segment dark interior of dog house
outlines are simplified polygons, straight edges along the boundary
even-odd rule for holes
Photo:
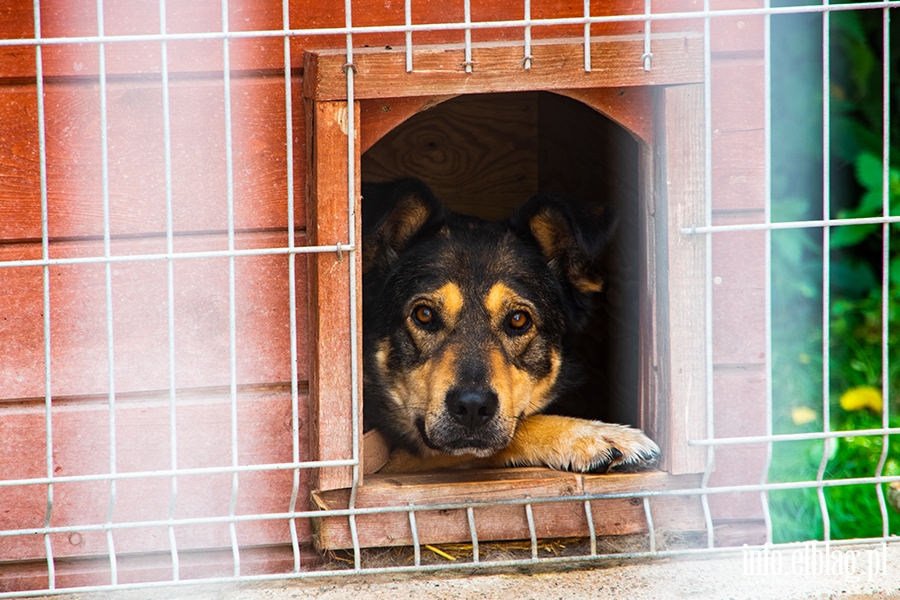
[[[360,157],[362,181],[380,182],[412,176],[426,183],[441,201],[456,212],[495,221],[508,216],[529,197],[539,192],[550,192],[614,207],[619,217],[616,234],[604,257],[604,291],[598,296],[589,327],[576,343],[584,374],[582,385],[556,402],[550,412],[638,426],[639,279],[638,271],[642,263],[639,238],[638,142],[620,126],[593,109],[576,100],[548,92],[521,92],[457,96],[419,113],[393,129]]]

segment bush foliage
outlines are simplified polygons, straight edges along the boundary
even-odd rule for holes
[[[820,228],[777,230],[772,233],[772,281],[773,407],[776,433],[822,431],[827,419],[830,430],[858,430],[900,426],[900,235],[898,225],[866,224]],[[837,11],[830,14],[830,85],[828,91],[828,141],[823,134],[822,14],[773,16],[772,102],[772,214],[775,221],[883,216],[886,201],[890,215],[900,215],[900,148],[895,149],[900,131],[900,118],[891,118],[887,196],[884,192],[883,141],[883,11]],[[878,537],[883,534],[882,509],[876,487],[870,484],[769,492],[774,541],[823,540],[825,510],[832,539]],[[870,477],[878,473],[900,476],[900,438],[892,436],[884,453],[882,435],[775,443],[769,480],[778,482],[815,480],[820,473],[826,479]],[[882,415],[884,312],[887,316],[888,416]],[[888,506],[890,533],[900,533],[900,514]],[[897,115],[898,95],[890,93],[891,114]],[[900,39],[890,45],[893,59],[900,44]],[[885,257],[884,232],[891,242]],[[891,73],[892,88],[900,83]],[[884,284],[887,288],[887,303],[883,302]],[[887,283],[882,279],[886,259]]]

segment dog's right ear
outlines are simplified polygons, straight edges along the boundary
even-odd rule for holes
[[[399,255],[411,245],[420,234],[440,228],[446,220],[447,211],[425,184],[415,179],[406,179],[387,183],[364,183],[362,187],[363,231],[362,266],[364,273],[376,266],[387,267],[395,261]]]

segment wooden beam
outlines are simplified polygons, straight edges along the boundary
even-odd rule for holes
[[[689,440],[705,438],[707,434],[706,311],[705,291],[706,265],[706,240],[704,236],[682,234],[681,229],[705,223],[704,134],[704,102],[703,85],[697,84],[664,88],[658,91],[655,114],[657,135],[655,147],[656,181],[655,185],[657,249],[657,343],[659,384],[657,388],[657,440],[663,450],[660,467],[673,474],[702,472],[705,468],[707,452],[705,448],[687,445]]]
[[[350,291],[350,261],[347,253],[310,254],[309,261],[310,388],[310,449],[313,460],[339,460],[352,458],[353,436],[351,420],[352,410]],[[356,165],[356,191],[360,189],[358,145],[352,164],[348,159],[348,106],[346,102],[309,102],[307,106],[308,146],[310,150],[307,209],[308,237],[311,245],[348,244],[351,219],[348,198],[348,164]],[[352,467],[326,467],[314,472],[312,489],[329,489],[349,487],[352,483]],[[361,316],[361,282],[360,261],[356,261],[357,314]],[[358,360],[362,333],[360,318],[356,324]],[[356,209],[353,227],[360,231],[360,211]],[[359,119],[355,119],[354,135],[359,140]],[[362,419],[360,402],[359,420],[361,432]],[[361,378],[357,385],[361,400]]]
[[[532,505],[536,536],[541,538],[588,537],[589,532],[584,503],[565,499],[584,494],[615,493],[633,491],[693,488],[699,484],[699,475],[673,477],[661,472],[611,475],[583,475],[538,468],[528,468],[405,475],[370,475],[357,494],[356,507],[360,508],[414,505],[422,509],[415,512],[419,543],[464,543],[472,540],[465,510],[427,510],[426,506],[460,502],[498,502],[529,497],[536,499],[558,498],[559,502],[537,503]],[[634,498],[617,498],[591,501],[595,533],[600,536],[644,533],[648,531],[643,502]],[[478,541],[530,539],[530,534],[525,506],[520,503],[474,508]],[[393,512],[356,516],[356,524],[361,547],[382,547],[413,544],[408,512]],[[699,496],[658,496],[650,500],[654,526],[659,531],[698,531],[705,528]],[[352,547],[347,517],[325,517],[315,520],[316,542],[321,550]],[[313,507],[325,510],[346,509],[349,497],[349,489],[313,494]]]
[[[683,84],[701,82],[703,77],[703,40],[698,34],[655,34],[652,39],[653,61],[651,70],[646,72],[640,59],[644,51],[644,36],[615,36],[591,39],[592,71],[583,71],[583,44],[569,40],[537,40],[532,45],[532,67],[526,71],[522,64],[523,51],[521,43],[503,42],[472,44],[473,71],[466,74],[463,63],[464,50],[457,45],[417,46],[413,51],[413,72],[407,72],[404,47],[365,48],[354,50],[354,95],[356,99],[477,93]],[[307,51],[304,61],[304,97],[320,100],[338,100],[347,98],[345,73],[346,52],[342,50]]]

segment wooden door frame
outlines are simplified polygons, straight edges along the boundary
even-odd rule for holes
[[[640,417],[642,427],[660,444],[663,454],[660,468],[673,475],[703,472],[706,466],[706,451],[686,442],[706,436],[706,308],[702,282],[705,275],[706,249],[702,236],[684,236],[681,229],[704,221],[704,209],[702,38],[694,34],[666,34],[654,39],[653,69],[646,72],[640,62],[625,59],[641,55],[643,39],[620,36],[591,42],[592,64],[605,66],[590,72],[561,66],[584,56],[581,44],[547,39],[534,45],[532,68],[525,72],[519,59],[521,48],[514,44],[482,44],[473,48],[474,72],[466,74],[458,59],[463,49],[446,46],[421,47],[413,50],[415,71],[406,73],[404,48],[355,50],[353,67],[348,67],[344,50],[307,51],[305,55],[303,93],[307,113],[309,161],[307,233],[311,244],[330,244],[349,238],[349,223],[354,222],[359,240],[360,210],[352,212],[348,197],[348,164],[356,165],[356,190],[360,189],[359,160],[362,153],[386,133],[416,113],[460,94],[519,91],[550,91],[581,101],[621,125],[640,142],[640,187],[644,269],[642,275]],[[310,380],[311,458],[315,460],[346,459],[352,456],[350,353],[349,334],[350,261],[322,253],[310,258]],[[320,491],[348,488],[354,483],[352,467],[323,467],[313,479],[313,489]],[[348,156],[346,67],[354,69],[354,157]],[[361,315],[361,273],[356,260],[357,312]],[[627,103],[619,92],[626,86],[630,92]],[[361,323],[357,323],[357,335],[361,341]]]

